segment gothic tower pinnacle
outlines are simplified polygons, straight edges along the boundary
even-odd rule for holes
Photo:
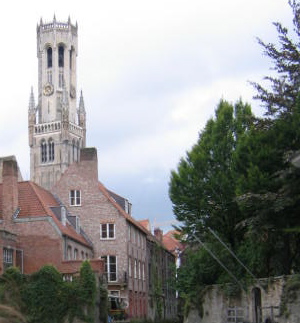
[[[48,23],[44,23],[42,18],[37,26],[37,47],[38,69],[38,103],[36,107],[35,104],[33,90],[31,90],[28,113],[29,131],[30,160],[30,165],[31,180],[48,189],[52,187],[71,163],[76,162],[79,158],[80,148],[85,147],[86,127],[84,110],[84,123],[82,120],[82,92],[81,95],[78,110],[76,106],[77,100],[76,58],[78,53],[78,25],[72,25],[70,17],[67,22],[58,22],[54,14],[53,22]]]

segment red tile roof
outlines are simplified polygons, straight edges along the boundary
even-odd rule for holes
[[[63,235],[65,235],[71,238],[76,241],[81,243],[89,247],[91,247],[88,241],[80,234],[76,232],[75,228],[68,223],[64,226],[55,215],[51,209],[51,207],[59,207],[60,205],[53,195],[48,191],[44,189],[36,184],[30,181],[26,181],[22,182],[18,182],[18,207],[21,208],[17,218],[31,218],[45,216],[51,217],[56,225]],[[0,184],[0,215],[2,208],[2,191],[4,185]]]
[[[147,230],[151,232],[151,228],[149,219],[144,219],[146,220],[139,220],[138,222]]]
[[[181,250],[181,252],[184,248],[183,244],[180,242],[176,236],[180,234],[181,233],[176,230],[169,230],[163,237],[163,243],[166,248],[167,249],[172,252],[173,252],[177,249]]]

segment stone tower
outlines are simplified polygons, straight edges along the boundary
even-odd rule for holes
[[[36,107],[32,88],[31,90],[28,113],[28,123],[30,154],[30,168],[31,180],[47,189],[50,189],[70,164],[79,160],[80,149],[85,147],[86,141],[86,116],[82,92],[80,93],[79,104],[77,109],[77,100],[76,59],[78,52],[78,40],[77,36],[78,26],[71,24],[70,18],[65,22],[57,22],[55,16],[51,23],[45,23],[41,20],[37,28],[38,85],[38,103]]]

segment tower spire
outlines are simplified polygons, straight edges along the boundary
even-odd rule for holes
[[[80,93],[79,108],[79,113],[85,113],[85,109],[83,96],[82,89]]]
[[[33,87],[31,87],[31,91],[29,101],[29,105],[28,112],[31,113],[35,113],[35,101],[33,91]]]

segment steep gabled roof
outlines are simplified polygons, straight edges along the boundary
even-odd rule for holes
[[[149,233],[142,225],[131,216],[127,213],[124,210],[121,205],[116,202],[116,201],[112,196],[112,192],[107,190],[105,186],[100,182],[98,184],[99,189],[103,194],[115,208],[119,211],[120,215],[124,217],[127,221],[131,223],[135,226],[137,227],[146,234],[148,235]]]
[[[62,234],[67,236],[80,243],[86,246],[91,247],[90,243],[80,234],[76,232],[75,228],[68,222],[64,226],[55,214],[52,208],[59,207],[61,206],[52,194],[48,191],[34,183],[30,181],[18,182],[18,202],[19,212],[17,218],[20,219],[24,218],[47,217],[51,217],[55,224]],[[2,194],[3,186],[4,185],[0,184],[0,210],[2,210]]]
[[[126,203],[128,203],[128,200],[112,191],[107,189],[106,187],[106,190],[111,196],[122,208],[127,214],[129,212],[126,212]]]

